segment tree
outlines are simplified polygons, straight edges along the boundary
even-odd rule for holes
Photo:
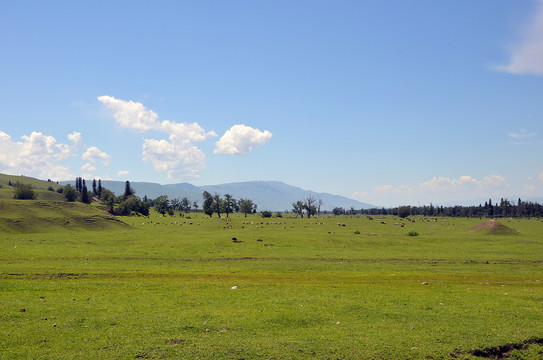
[[[64,188],[62,193],[63,193],[65,200],[69,202],[73,202],[76,201],[78,194],[77,195],[77,190],[73,188],[70,184],[67,184]]]
[[[167,195],[162,195],[155,199],[155,209],[156,211],[164,216],[166,212],[168,212],[171,207]]]
[[[217,194],[216,193],[213,197],[213,206],[218,217],[220,218],[220,216],[221,212],[224,207],[223,203],[222,205],[223,199]]]
[[[212,216],[213,212],[214,211],[212,207],[213,205],[213,198],[209,192],[205,191],[204,191],[202,195],[203,197],[203,206],[202,204],[203,212],[207,215]]]
[[[234,210],[236,206],[236,200],[229,194],[225,194],[224,197],[224,212],[226,213],[226,217],[228,217],[229,213],[232,213]]]
[[[254,204],[252,200],[246,199],[240,199],[239,202],[239,207],[241,212],[243,212],[246,218],[248,213],[252,213],[256,208],[256,204]]]
[[[90,200],[88,190],[86,185],[83,179],[83,184],[81,192],[81,202],[88,204],[90,204],[91,201]]]
[[[92,186],[92,188],[93,196],[97,196],[98,194],[97,188],[97,184],[95,179],[93,179]]]
[[[170,201],[170,205],[173,210],[181,210],[180,207],[181,202],[179,198],[175,198]]]
[[[319,195],[317,199],[317,219],[320,216],[321,206],[324,205],[323,198],[322,200],[322,195]]]
[[[100,198],[101,197],[102,189],[101,179],[99,179],[98,182],[97,192],[97,196]]]
[[[292,210],[296,215],[300,215],[303,218],[304,203],[302,201],[298,201],[292,204]]]
[[[194,211],[198,210],[198,205],[197,201],[194,201],[192,205]]]
[[[308,220],[311,216],[311,215],[315,214],[317,209],[316,208],[315,204],[317,200],[313,197],[311,196],[309,196],[305,199],[304,206],[308,216]]]
[[[113,192],[106,188],[102,188],[100,199],[106,204],[107,208],[108,211],[113,214],[114,212],[114,208],[115,196]]]
[[[405,218],[409,216],[411,212],[411,207],[409,206],[400,206],[398,210],[398,216],[401,218]]]
[[[32,200],[36,198],[36,195],[32,188],[31,184],[25,184],[18,182],[16,182],[14,190],[14,199],[25,200]]]
[[[345,209],[342,207],[335,207],[334,209],[333,207],[332,213],[335,215],[341,215],[345,214]]]
[[[180,210],[186,213],[189,213],[191,209],[191,207],[189,199],[187,197],[183,197],[181,200],[180,205]]]
[[[129,181],[126,181],[125,184],[125,190],[123,195],[123,199],[127,199],[129,197],[133,196],[135,193],[136,192],[132,189]]]

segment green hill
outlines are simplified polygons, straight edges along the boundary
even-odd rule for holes
[[[35,192],[37,199],[44,200],[62,201],[65,198],[60,194],[55,191],[63,186],[51,181],[45,181],[37,179],[31,177],[0,174],[0,199],[13,199],[14,189],[10,184],[14,185],[18,182],[25,184],[30,184]]]
[[[29,233],[50,232],[57,231],[61,229],[76,230],[82,229],[91,230],[110,230],[119,229],[128,226],[128,225],[107,213],[92,206],[80,203],[72,203],[61,201],[29,200],[0,200],[0,232],[19,233]]]

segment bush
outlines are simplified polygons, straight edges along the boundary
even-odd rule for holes
[[[408,234],[408,236],[418,236],[419,234],[418,232],[414,231],[410,231]]]
[[[282,218],[282,213],[281,212],[277,212],[275,215],[276,218]]]
[[[261,215],[264,218],[268,218],[272,217],[272,213],[269,211],[263,211],[262,210]]]
[[[360,230],[359,232],[358,230],[353,233],[359,235],[360,234]]]
[[[15,184],[14,195],[14,199],[25,200],[32,200],[36,198],[36,195],[32,189],[31,185],[29,184],[23,184],[18,182]]]

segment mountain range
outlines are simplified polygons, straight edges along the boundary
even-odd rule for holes
[[[143,182],[130,182],[131,187],[140,198],[147,196],[150,200],[162,195],[167,195],[169,199],[186,197],[192,202],[196,201],[201,207],[202,199],[202,193],[206,191],[212,194],[216,193],[220,195],[230,194],[237,199],[249,199],[258,205],[258,210],[280,211],[291,210],[293,202],[306,199],[307,197],[322,198],[323,204],[320,210],[331,210],[336,207],[360,209],[368,209],[376,206],[342,196],[306,190],[277,181],[251,181],[212,185],[196,186],[189,183],[182,183],[162,185],[157,183]],[[102,187],[109,189],[117,195],[124,194],[125,182],[117,181],[101,180]],[[87,187],[91,190],[92,180],[86,180]],[[74,181],[63,181],[59,184],[70,184],[74,185]]]

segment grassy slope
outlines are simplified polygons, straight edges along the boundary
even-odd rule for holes
[[[101,230],[113,230],[126,227],[126,225],[118,220],[114,217],[92,206],[79,203],[70,203],[62,201],[26,200],[0,200],[0,231],[4,233],[40,233],[61,231],[65,229],[70,230],[86,230],[90,229]]]
[[[418,221],[401,228],[393,218],[370,220],[363,217],[326,217],[319,219],[263,219],[257,216],[235,217],[230,221],[191,214],[192,219],[160,218],[155,213],[151,219],[134,217],[126,219],[134,228],[103,232],[89,231],[84,227],[75,232],[57,228],[57,232],[0,235],[0,358],[214,358],[431,358],[470,357],[468,350],[523,341],[532,337],[543,337],[542,285],[543,223],[539,221],[511,221],[506,224],[519,231],[517,236],[481,235],[468,230],[480,220],[464,219],[441,219],[437,222]],[[533,358],[542,356],[537,346],[524,353]],[[419,237],[406,236],[412,230],[419,232]],[[242,242],[232,243],[233,236]]]
[[[62,186],[55,183],[41,180],[30,177],[22,176],[18,176],[3,174],[0,173],[0,185],[8,185],[10,180],[13,185],[17,182],[27,184],[31,184],[34,189],[46,190],[51,187],[56,190]]]

